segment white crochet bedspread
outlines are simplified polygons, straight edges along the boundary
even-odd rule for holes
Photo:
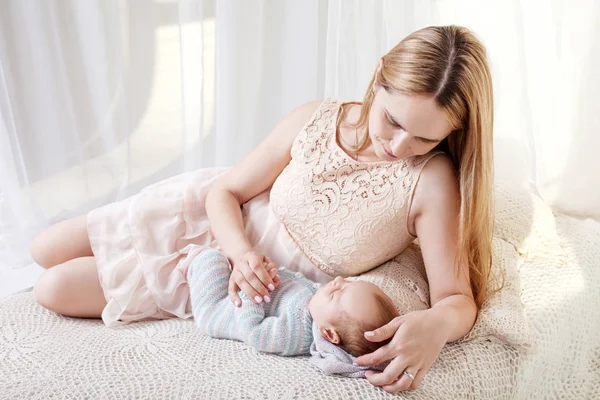
[[[163,399],[366,399],[391,398],[430,399],[600,399],[600,223],[591,221],[581,221],[563,216],[555,216],[531,197],[511,198],[504,206],[505,238],[521,253],[524,260],[520,270],[523,306],[536,338],[532,349],[525,353],[501,342],[483,339],[447,345],[417,391],[405,392],[395,396],[373,387],[366,380],[324,376],[308,364],[305,358],[286,358],[261,354],[240,343],[208,338],[199,333],[193,321],[172,320],[138,323],[114,329],[106,328],[100,321],[65,318],[47,311],[36,305],[30,292],[11,296],[0,302],[0,399]]]

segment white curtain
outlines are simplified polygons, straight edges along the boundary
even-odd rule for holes
[[[592,0],[519,1],[395,0],[278,0],[128,0],[114,1],[92,0],[6,0],[0,3],[0,294],[30,285],[37,272],[28,256],[28,244],[34,234],[55,221],[84,213],[93,207],[127,197],[151,182],[200,167],[232,165],[256,145],[287,112],[306,101],[331,96],[360,101],[379,57],[412,31],[433,24],[462,24],[472,29],[488,47],[494,82],[496,113],[496,178],[538,191],[549,203],[566,212],[600,219],[600,161],[595,152],[600,148],[600,115],[596,98],[600,92],[600,4]]]
[[[94,207],[127,197],[150,183],[180,173],[202,167],[232,165],[259,142],[283,115],[302,103],[323,97],[325,35],[327,4],[316,0],[302,2],[169,0],[89,1],[67,0],[7,0],[0,4],[0,294],[30,286],[40,271],[29,259],[28,249],[31,237],[55,221],[84,213]]]
[[[530,188],[538,193],[558,210],[578,216],[600,218],[600,105],[600,2],[593,0],[523,0],[482,1],[468,0],[369,1],[359,0],[330,0],[327,37],[326,94],[345,98],[360,99],[373,73],[377,56],[385,53],[410,32],[426,26],[452,24],[463,25],[473,30],[486,46],[490,60],[495,94],[495,132],[496,180]]]

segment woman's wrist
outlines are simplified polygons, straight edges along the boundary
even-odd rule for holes
[[[209,193],[206,199],[205,206],[212,232],[220,248],[230,261],[236,260],[241,258],[253,248],[245,234],[240,206],[234,196],[230,193],[226,191],[213,189]]]
[[[248,253],[254,250],[253,249],[250,245],[247,246],[243,246],[239,248],[235,251],[233,251],[229,257],[232,262],[232,264],[238,261],[243,260]]]
[[[434,306],[427,310],[428,329],[433,329],[440,333],[440,337],[444,339],[446,343],[455,341],[464,337],[471,329],[475,321],[477,313],[477,308],[473,300],[466,296],[457,294],[445,298],[437,302]]]

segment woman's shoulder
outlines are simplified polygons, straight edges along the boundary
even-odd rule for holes
[[[424,205],[430,204],[443,203],[450,201],[458,201],[460,198],[459,184],[457,172],[449,156],[445,153],[439,152],[423,158],[424,162],[420,175],[414,190],[414,194],[412,206],[413,211],[422,210]]]
[[[325,100],[321,99],[317,99],[319,100],[313,100],[305,103],[297,107],[293,112],[294,113],[302,114],[306,115],[307,114],[309,115],[313,113],[323,104]]]
[[[305,103],[297,107],[285,115],[279,124],[277,128],[281,128],[282,131],[292,139],[296,137],[297,133],[317,118],[319,112],[322,108],[324,100],[314,100]]]
[[[429,157],[425,156],[425,163],[421,171],[422,176],[431,176],[431,179],[453,180],[458,175],[449,155],[440,151],[429,154]]]
[[[434,190],[438,195],[440,190],[447,190],[453,188],[453,187],[458,188],[458,179],[457,172],[450,158],[446,153],[440,152],[436,152],[422,158],[418,162],[422,163],[418,185],[423,190]]]
[[[307,102],[299,106],[289,113],[287,117],[296,120],[295,122],[306,122],[310,120],[314,115],[329,99],[320,99]]]
[[[331,97],[326,97],[326,98],[307,102],[299,106],[287,115],[286,117],[290,122],[300,126],[304,126],[320,118],[325,115],[328,115],[328,111],[334,112],[341,103],[341,101]]]
[[[311,142],[316,138],[321,136],[322,131],[331,125],[331,121],[334,117],[334,113],[339,102],[329,97],[322,100],[316,100],[305,103],[295,109],[285,117],[284,122],[289,128],[287,131],[294,132],[294,140],[291,151],[294,155],[294,147],[299,146],[299,143]]]

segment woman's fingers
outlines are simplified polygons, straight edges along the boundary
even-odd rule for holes
[[[247,259],[250,269],[254,277],[249,273],[244,273],[249,283],[253,286],[255,290],[262,294],[262,296],[268,296],[269,290],[274,290],[274,283],[267,270],[265,263],[265,257],[259,254],[252,252]]]
[[[240,307],[241,305],[241,300],[238,294],[239,288],[232,273],[229,280],[228,290],[228,294],[230,299],[236,307]]]
[[[265,256],[264,258],[265,260],[265,264],[270,277],[271,277],[274,286],[269,288],[271,291],[275,289],[279,285],[280,281],[278,274],[278,269],[276,265],[269,257]]]
[[[252,298],[254,302],[259,303],[263,301],[263,297],[256,291],[254,289],[247,281],[244,275],[238,270],[234,270],[231,275],[229,281],[228,291],[229,297],[236,307],[241,307],[242,301],[238,294],[240,290],[246,294],[251,300]]]
[[[360,366],[374,366],[378,365],[395,357],[396,353],[392,353],[393,346],[392,348],[391,342],[381,347],[374,352],[363,355],[355,359],[355,363]]]
[[[276,272],[277,270],[277,269],[276,265],[270,257],[264,256],[264,261],[266,265],[267,270],[275,269]]]
[[[405,362],[400,358],[396,358],[381,372],[370,372],[365,374],[365,375],[370,383],[375,386],[380,386],[391,385],[399,379],[400,375],[405,367]]]
[[[278,275],[277,274],[277,269],[275,268],[271,269],[273,270],[269,270],[269,273],[273,280],[274,286],[274,288],[278,288],[281,282],[281,281]]]
[[[374,352],[363,355],[357,358],[355,361],[358,365],[365,366],[374,366],[393,358],[398,354],[393,350],[395,346],[394,339],[387,344],[381,347]],[[365,332],[365,338],[373,342],[380,342],[392,337],[395,335],[398,329],[403,322],[402,317],[396,317],[387,324],[371,332]]]
[[[280,284],[280,280],[277,274],[277,269],[271,259],[260,254],[254,251],[250,251],[238,260],[234,260],[234,266],[230,280],[229,291],[229,296],[234,304],[241,305],[241,300],[237,294],[240,290],[256,303],[264,302],[271,302],[269,292],[275,289]]]
[[[246,295],[258,303],[262,302],[264,300],[268,302],[270,301],[268,288],[266,287],[251,268],[247,267],[241,270],[243,277],[243,281],[237,281],[240,288]],[[251,294],[246,288],[248,287],[252,288]]]
[[[368,380],[372,385],[381,387],[385,390],[391,393],[410,389],[413,382],[410,376],[403,374],[404,370],[415,376],[416,381],[416,376],[419,371],[418,367],[410,366],[408,361],[401,357],[396,357],[381,373],[377,373],[370,371],[365,374]]]
[[[255,290],[253,286],[246,280],[245,276],[241,275],[236,281],[237,284],[241,291],[243,292],[253,301],[258,304],[262,302],[264,298],[259,292]]]
[[[396,381],[388,385],[382,385],[382,389],[390,393],[396,393],[400,391],[414,390],[412,386],[413,380],[408,376],[402,373],[401,373]],[[408,368],[405,370],[409,372],[416,378],[414,368]]]
[[[385,325],[373,331],[365,332],[364,335],[366,339],[372,342],[380,342],[388,339],[394,336],[396,332],[403,322],[403,318],[399,316],[395,318]]]
[[[410,387],[409,390],[415,390],[419,388],[422,380],[428,370],[423,368],[422,370],[421,368],[415,376],[415,378]]]

